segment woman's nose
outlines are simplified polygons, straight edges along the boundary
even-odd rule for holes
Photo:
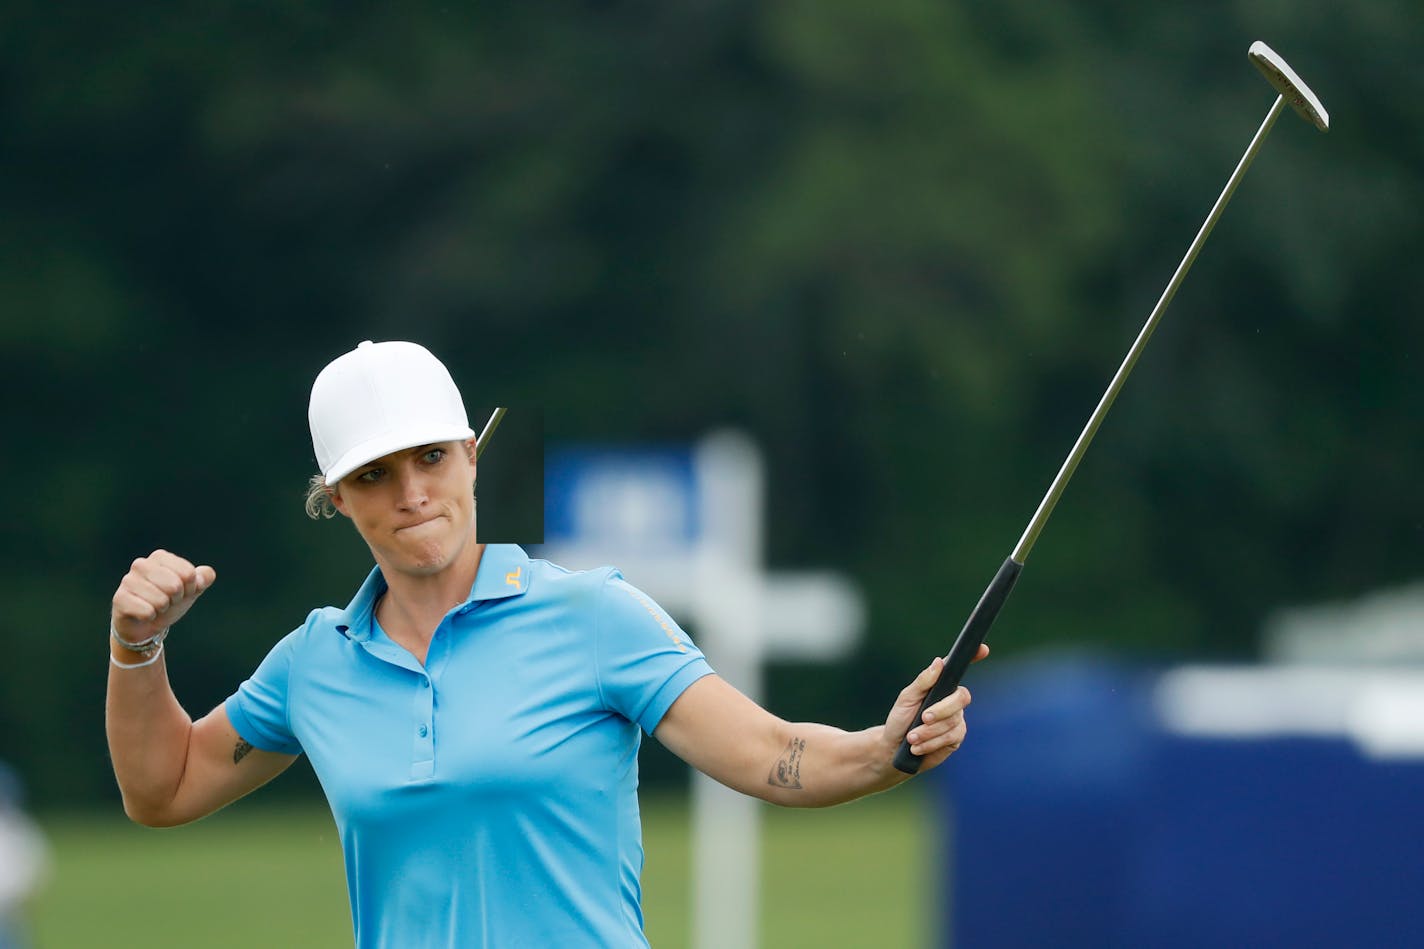
[[[405,508],[418,508],[428,501],[428,493],[426,479],[419,471],[408,470],[400,473],[398,479],[399,495],[399,503]]]

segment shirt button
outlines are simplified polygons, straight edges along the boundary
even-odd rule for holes
[[[428,735],[428,729],[425,724],[420,725],[418,730],[419,736],[423,738]]]
[[[422,679],[421,682],[423,688],[430,688],[430,683],[428,679]]]

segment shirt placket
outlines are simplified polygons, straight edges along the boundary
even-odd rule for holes
[[[433,777],[435,770],[435,753],[437,694],[441,671],[448,662],[451,645],[451,617],[447,616],[437,627],[432,636],[424,667],[420,671],[420,681],[415,691],[412,713],[414,729],[411,780],[421,780]]]
[[[435,688],[428,667],[423,667],[407,651],[387,640],[365,640],[361,645],[374,657],[412,673],[413,700],[409,725],[412,737],[410,780],[425,780],[433,776],[435,765],[434,698]],[[433,659],[440,634],[438,629],[427,660]]]
[[[428,779],[434,776],[435,762],[435,736],[434,703],[435,689],[428,671],[423,669],[419,674],[419,682],[415,689],[412,711],[413,733],[413,745],[410,777],[411,781]]]

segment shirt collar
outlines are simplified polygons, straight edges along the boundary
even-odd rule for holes
[[[476,578],[467,605],[474,601],[506,598],[527,592],[530,576],[530,558],[522,548],[514,544],[488,544],[484,549]]]
[[[522,548],[513,544],[487,544],[481,556],[481,562],[469,597],[456,609],[462,612],[469,610],[479,601],[505,598],[523,594],[528,590],[530,558]],[[365,640],[370,637],[372,629],[372,619],[375,603],[388,587],[379,566],[374,566],[336,624],[336,628],[350,638]]]

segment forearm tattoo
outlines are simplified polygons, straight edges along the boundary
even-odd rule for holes
[[[233,752],[233,761],[236,766],[249,752],[253,750],[253,745],[243,739],[239,738]]]
[[[802,789],[799,772],[802,757],[806,743],[804,739],[793,737],[773,766],[768,777],[768,785],[795,790]]]

